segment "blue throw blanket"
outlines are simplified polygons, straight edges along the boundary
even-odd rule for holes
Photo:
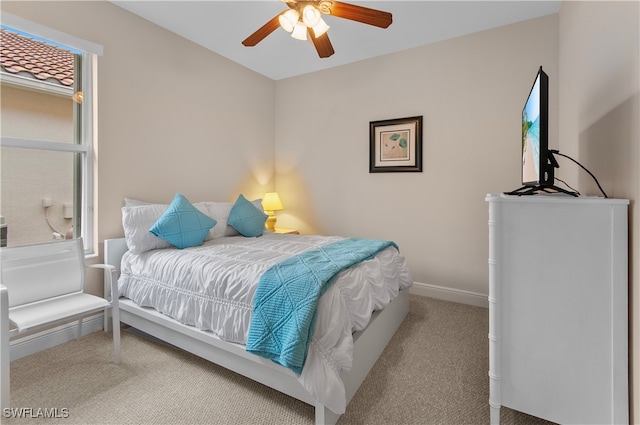
[[[393,241],[351,238],[325,245],[319,248],[301,253],[272,266],[260,278],[254,299],[253,313],[246,346],[247,351],[269,359],[300,374],[305,362],[309,344],[312,335],[318,301],[340,271],[372,257],[389,246],[398,247]]]

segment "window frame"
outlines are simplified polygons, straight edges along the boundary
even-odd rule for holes
[[[94,204],[95,197],[94,188],[95,148],[97,144],[97,59],[103,52],[102,46],[23,19],[7,13],[2,13],[2,25],[69,47],[79,52],[81,77],[83,97],[82,103],[77,104],[80,109],[79,113],[81,117],[79,125],[74,126],[74,143],[67,143],[39,140],[0,137],[0,146],[17,148],[45,150],[78,154],[75,167],[80,174],[80,179],[74,177],[74,223],[79,224],[80,234],[84,242],[85,256],[98,254],[94,250],[95,227]],[[7,74],[3,73],[2,78],[6,83],[43,91],[52,90],[46,85],[35,81],[32,85],[24,78],[6,78]],[[80,190],[75,187],[79,182]],[[80,142],[75,143],[77,137]]]

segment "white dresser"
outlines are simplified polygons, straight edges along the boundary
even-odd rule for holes
[[[628,302],[628,249],[627,200],[595,198],[577,198],[561,195],[510,196],[500,194],[486,196],[489,207],[489,368],[491,423],[498,425],[501,405],[560,424],[625,424],[629,422],[628,399]]]

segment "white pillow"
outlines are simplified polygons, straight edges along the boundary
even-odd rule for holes
[[[141,254],[152,249],[167,248],[171,246],[169,242],[152,234],[149,230],[153,225],[162,215],[166,211],[167,206],[156,204],[154,205],[146,205],[127,207],[122,207],[122,220],[127,246],[132,253],[137,254]]]
[[[230,213],[233,203],[219,202],[205,202],[208,211],[207,215],[217,221],[217,223],[211,231],[210,233],[213,232],[213,239],[225,236],[229,236],[240,235],[236,230],[226,224]]]
[[[135,206],[128,206],[122,207],[122,220],[126,243],[130,251],[135,254],[139,254],[154,249],[167,248],[173,246],[168,242],[152,234],[149,230],[168,208],[169,204],[143,204]],[[194,204],[194,206],[203,213],[208,215],[208,211],[204,202]],[[217,225],[207,234],[206,240],[210,240],[213,236],[213,231]]]
[[[210,233],[213,232],[213,238],[217,238],[225,236],[236,236],[241,234],[237,230],[227,224],[229,215],[234,203],[230,202],[205,202],[208,212],[209,217],[214,219],[218,222],[211,231]],[[262,199],[255,199],[257,200],[251,201],[254,206],[263,212]]]
[[[127,207],[136,206],[149,205],[153,205],[154,203],[139,200],[125,197],[124,200],[124,206]]]

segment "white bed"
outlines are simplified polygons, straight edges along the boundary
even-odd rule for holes
[[[314,406],[317,424],[335,424],[408,312],[411,276],[403,259],[393,247],[386,248],[373,257],[340,272],[320,299],[306,361],[300,375],[267,359],[247,352],[245,348],[255,289],[260,276],[268,268],[302,252],[342,239],[331,237],[265,234],[257,238],[218,234],[208,238],[202,245],[181,250],[172,247],[138,250],[127,222],[128,213],[124,207],[123,218],[126,238],[105,240],[104,261],[118,268],[121,322]]]

